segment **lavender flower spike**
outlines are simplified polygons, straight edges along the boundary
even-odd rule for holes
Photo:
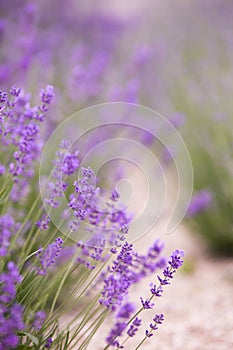
[[[38,253],[39,257],[40,267],[37,268],[37,273],[40,275],[46,275],[48,268],[53,264],[54,264],[61,251],[63,247],[63,241],[59,236],[55,241],[55,242],[51,244],[43,251],[43,249]]]
[[[191,217],[209,208],[211,204],[212,200],[212,194],[208,190],[204,189],[198,192],[193,196],[188,209],[187,214],[190,218]]]

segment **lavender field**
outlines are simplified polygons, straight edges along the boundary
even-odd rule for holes
[[[233,346],[233,219],[233,98],[233,3],[229,0],[178,0],[90,1],[68,0],[28,1],[0,0],[0,313],[0,350],[72,350],[143,349],[230,350]]]

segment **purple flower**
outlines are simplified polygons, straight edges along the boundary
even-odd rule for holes
[[[153,336],[152,332],[147,330],[145,331],[146,337],[148,337],[149,338]]]
[[[36,312],[34,317],[33,326],[37,332],[38,331],[41,329],[46,317],[46,313],[43,311],[39,311],[37,312]]]
[[[20,305],[14,302],[16,295],[16,286],[22,281],[22,277],[20,276],[17,268],[15,264],[10,261],[7,265],[7,272],[2,273],[0,276],[0,349],[8,350],[13,349],[18,345],[19,337],[15,334],[19,331],[24,329],[25,327],[23,320],[23,307]]]
[[[127,334],[131,337],[135,336],[136,332],[137,332],[139,327],[141,326],[142,320],[137,317],[132,321],[132,323],[129,328],[127,332]]]
[[[111,195],[110,199],[115,202],[119,200],[119,196],[120,197],[118,192],[116,191],[118,190],[114,190]]]
[[[8,334],[4,336],[0,340],[0,349],[5,350],[11,349],[15,349],[19,342],[19,337],[15,334]]]
[[[47,230],[49,228],[50,218],[48,217],[44,217],[40,219],[36,222],[36,225],[42,230]]]
[[[188,208],[187,215],[191,217],[192,216],[196,215],[201,212],[209,208],[212,202],[212,196],[211,192],[205,189],[198,191],[194,196],[193,196]]]
[[[183,262],[182,257],[184,256],[184,252],[182,251],[177,250],[175,251],[174,251],[170,258],[168,262],[171,267],[175,270],[182,266]]]
[[[144,309],[152,309],[154,305],[154,303],[152,303],[149,299],[143,300],[142,296],[141,298],[140,296],[141,303]]]
[[[164,320],[164,315],[162,314],[156,314],[154,318],[153,317],[153,321],[157,324],[162,324]]]
[[[0,92],[0,129],[1,141],[3,148],[3,153],[7,153],[10,145],[13,152],[13,158],[10,163],[5,165],[8,169],[8,172],[14,176],[15,185],[11,193],[11,197],[15,202],[24,195],[26,195],[29,188],[28,180],[30,180],[34,173],[34,162],[39,159],[39,157],[43,143],[40,137],[41,122],[44,120],[45,114],[41,112],[41,105],[33,107],[30,104],[31,97],[21,89],[17,89],[16,87],[11,87],[10,94]]]
[[[183,250],[175,250],[171,256],[168,262],[168,265],[164,268],[163,273],[164,278],[157,276],[158,279],[161,285],[165,285],[170,284],[170,282],[169,280],[173,278],[173,276],[177,269],[181,267],[183,263],[182,257],[183,259],[184,254]]]
[[[150,290],[151,294],[152,294],[158,297],[161,297],[163,292],[162,286],[160,284],[157,288],[155,284],[151,283],[151,288]]]
[[[164,320],[164,315],[162,314],[156,314],[154,318],[153,319],[153,323],[150,324],[150,330],[146,330],[146,336],[149,337],[153,336],[153,332],[151,331],[154,331],[158,329],[158,324],[162,324]]]
[[[39,262],[39,267],[37,267],[37,273],[40,275],[46,275],[48,269],[51,265],[55,263],[56,260],[60,254],[61,251],[63,246],[63,241],[59,236],[55,241],[55,242],[51,244],[45,249],[41,249],[39,253],[38,252]]]
[[[122,247],[118,255],[116,260],[114,261],[110,270],[111,271],[110,275],[105,278],[104,283],[104,288],[102,294],[102,298],[100,299],[100,303],[105,306],[112,311],[116,310],[117,306],[121,305],[122,302],[127,293],[128,290],[133,281],[131,280],[131,276],[130,267],[132,264],[133,254],[132,245],[126,242]]]
[[[48,338],[46,341],[45,346],[45,348],[49,349],[51,347],[53,340],[52,342],[52,338]]]
[[[47,89],[42,89],[40,93],[41,101],[42,102],[45,104],[50,104],[54,97],[55,97],[54,88],[53,86],[49,85],[45,88]]]
[[[52,172],[52,176],[55,181],[49,182],[47,187],[48,195],[46,201],[51,207],[56,208],[60,205],[59,199],[65,196],[64,191],[68,188],[68,183],[64,179],[65,175],[68,176],[73,175],[79,167],[78,152],[71,153],[69,150],[70,145],[69,141],[63,139],[60,145],[60,149],[56,153],[56,157],[53,162],[54,168]]]
[[[1,161],[0,164],[0,176],[4,175],[6,169],[4,165],[1,164]]]
[[[119,318],[129,319],[131,314],[135,311],[135,307],[133,303],[129,302],[121,306],[120,310],[118,312],[116,317]]]
[[[72,231],[77,231],[80,227],[84,227],[85,224],[88,224],[88,228],[84,228],[90,232],[92,232],[92,236],[96,232],[102,235],[102,241],[105,240],[108,245],[117,246],[121,246],[123,241],[125,240],[124,233],[127,232],[127,226],[130,221],[130,217],[126,214],[126,209],[112,201],[103,206],[103,204],[99,197],[100,190],[101,189],[95,186],[96,179],[93,170],[90,167],[86,168],[82,168],[80,178],[74,182],[74,191],[70,196],[69,207],[72,209],[74,217],[69,224]],[[92,245],[89,241],[87,245],[91,246]]]
[[[14,262],[10,261],[7,265],[7,272],[3,272],[0,276],[0,282],[1,280],[0,289],[0,303],[9,303],[13,300],[15,299],[16,293],[16,285],[20,283],[22,279]]]
[[[8,249],[10,245],[10,240],[15,231],[17,231],[18,227],[18,223],[17,225],[14,220],[9,214],[6,214],[0,217],[0,256],[6,256],[8,252]]]
[[[114,346],[118,348],[121,348],[117,339],[116,341],[116,338],[120,337],[122,333],[126,328],[127,327],[127,323],[125,322],[117,322],[114,326],[110,332],[110,333],[106,339],[106,342],[110,345]]]

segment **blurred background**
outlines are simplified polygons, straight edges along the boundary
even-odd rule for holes
[[[154,109],[163,115],[177,128],[184,139],[192,160],[194,172],[194,187],[193,196],[183,222],[171,236],[163,236],[168,250],[178,246],[186,251],[186,263],[174,286],[169,291],[168,305],[160,305],[167,317],[167,322],[157,335],[157,345],[145,344],[145,349],[161,348],[166,349],[231,349],[233,345],[233,336],[231,332],[233,325],[232,307],[233,273],[233,97],[233,2],[229,0],[174,0],[92,1],[67,0],[29,1],[0,0],[0,89],[4,91],[15,85],[30,91],[33,97],[46,84],[54,85],[56,95],[56,102],[44,127],[44,138],[47,139],[56,126],[74,112],[98,103],[120,101],[140,104]],[[160,152],[161,160],[172,178],[172,165],[167,154]],[[153,230],[147,237],[147,243],[155,237]],[[156,227],[157,235],[163,231],[163,227]],[[142,249],[143,238],[137,245]],[[144,194],[139,192],[139,198]]]

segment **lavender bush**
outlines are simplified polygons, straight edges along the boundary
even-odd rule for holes
[[[144,44],[136,45],[125,62],[120,62],[119,54],[126,29],[131,25],[118,18],[82,10],[76,1],[52,1],[45,4],[39,1],[17,3],[10,1],[0,1],[0,40],[1,49],[0,66],[0,129],[1,141],[0,168],[0,327],[0,350],[17,349],[86,349],[102,325],[106,325],[106,334],[100,333],[105,342],[104,348],[130,348],[133,336],[138,339],[137,350],[155,333],[164,320],[164,315],[156,313],[154,299],[162,296],[164,288],[170,283],[175,273],[182,265],[183,251],[177,250],[168,259],[162,255],[163,245],[158,239],[144,254],[137,252],[127,238],[132,217],[120,202],[120,194],[112,187],[112,193],[103,206],[98,194],[105,189],[97,187],[92,183],[96,175],[90,167],[82,168],[79,152],[71,150],[69,140],[64,139],[57,150],[51,150],[54,154],[49,181],[46,185],[46,205],[53,210],[59,210],[61,198],[67,198],[67,211],[62,212],[56,225],[50,220],[49,212],[44,210],[39,192],[38,175],[41,154],[46,141],[56,125],[69,113],[86,105],[107,100],[139,101],[140,81],[142,72],[151,55],[150,49]],[[152,282],[144,287],[148,294],[144,299],[139,295],[131,299],[130,290],[149,275]],[[69,237],[70,232],[80,232],[87,223],[85,234],[90,238],[86,241],[79,240],[75,244]],[[154,313],[150,324],[143,323],[143,314],[152,308]],[[66,219],[69,229],[64,236],[59,228]],[[136,333],[143,328],[144,336],[139,340]],[[122,78],[115,74],[116,66],[122,74]],[[69,208],[72,212],[72,217],[66,216]]]
[[[168,285],[175,272],[182,264],[183,251],[176,250],[168,260],[160,255],[164,247],[158,239],[145,255],[136,253],[132,244],[126,241],[131,218],[119,203],[119,194],[114,190],[107,203],[107,207],[103,208],[98,196],[100,189],[94,187],[91,180],[95,175],[91,168],[82,168],[80,178],[72,185],[69,181],[79,168],[78,152],[73,153],[68,151],[69,142],[65,139],[56,153],[52,166],[51,180],[47,185],[47,201],[52,208],[58,208],[60,204],[59,199],[67,194],[69,198],[68,206],[72,209],[75,218],[69,221],[70,231],[79,230],[84,221],[91,225],[91,237],[87,245],[80,242],[73,245],[68,237],[60,237],[58,229],[51,224],[49,217],[45,214],[38,195],[36,178],[43,140],[41,136],[41,124],[46,123],[46,115],[54,97],[53,86],[48,86],[40,92],[40,103],[36,106],[31,105],[30,96],[22,90],[14,87],[7,93],[1,91],[1,126],[2,168],[1,215],[0,219],[1,233],[0,237],[1,247],[0,303],[1,307],[0,322],[0,349],[84,349],[102,324],[110,319],[115,319],[113,327],[106,339],[106,348],[123,348],[137,332],[138,328],[142,326],[142,311],[154,308],[153,299],[162,296],[164,286]],[[153,281],[148,291],[148,299],[141,299],[141,307],[138,311],[129,297],[129,289],[140,281],[150,275]],[[159,324],[163,323],[164,318],[163,314],[155,314],[151,323],[145,330],[145,336],[138,345],[137,350],[157,329]],[[77,313],[65,328],[60,328],[58,320],[75,305]],[[162,274],[155,279],[155,274],[162,268]]]

